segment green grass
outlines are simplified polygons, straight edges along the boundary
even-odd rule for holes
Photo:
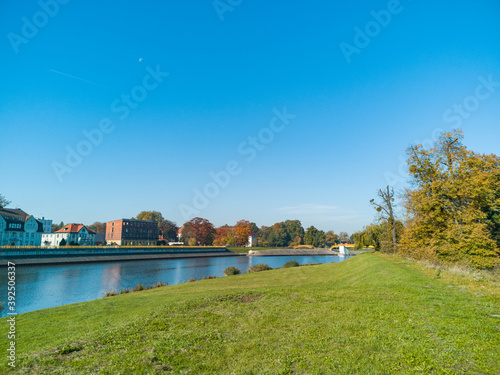
[[[500,318],[492,316],[500,313],[500,303],[493,293],[478,297],[446,279],[432,277],[405,262],[371,253],[356,256],[341,263],[266,271],[164,287],[24,314],[17,317],[17,373],[56,374],[100,373],[105,374],[382,374],[500,374]],[[0,373],[9,372],[4,354],[0,363]],[[0,322],[0,332],[6,337],[7,323],[4,318]],[[6,340],[1,339],[0,351],[6,352]]]

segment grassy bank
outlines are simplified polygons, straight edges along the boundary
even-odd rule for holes
[[[489,293],[478,296],[457,283],[427,274],[414,265],[375,254],[363,254],[341,263],[267,271],[165,287],[24,314],[17,317],[17,372],[63,374],[81,373],[128,374],[142,373],[239,374],[311,374],[465,373],[500,374],[500,317],[500,304],[492,287]],[[0,373],[7,371],[7,359],[2,355]],[[7,333],[7,322],[3,318],[0,323],[0,332]],[[6,354],[5,336],[0,348]]]

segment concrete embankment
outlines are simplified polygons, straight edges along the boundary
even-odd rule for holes
[[[47,265],[70,264],[93,263],[114,262],[165,259],[197,258],[202,257],[216,257],[243,256],[246,254],[236,254],[224,248],[210,248],[206,247],[194,248],[149,248],[137,249],[115,248],[74,249],[68,250],[57,249],[51,250],[44,249],[30,250],[14,250],[0,251],[0,267],[6,267],[9,261],[17,266],[34,266]]]

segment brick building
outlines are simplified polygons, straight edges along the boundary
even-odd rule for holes
[[[130,219],[122,219],[120,220],[110,221],[106,223],[106,243],[110,245],[114,244],[124,246],[129,245],[133,246],[144,245],[156,245],[159,237],[159,231],[158,224],[154,221],[150,221]]]

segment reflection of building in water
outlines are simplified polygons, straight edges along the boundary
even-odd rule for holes
[[[121,264],[116,264],[114,265],[106,266],[103,271],[102,284],[102,288],[107,291],[109,291],[114,288],[118,288],[120,284],[121,276]]]

